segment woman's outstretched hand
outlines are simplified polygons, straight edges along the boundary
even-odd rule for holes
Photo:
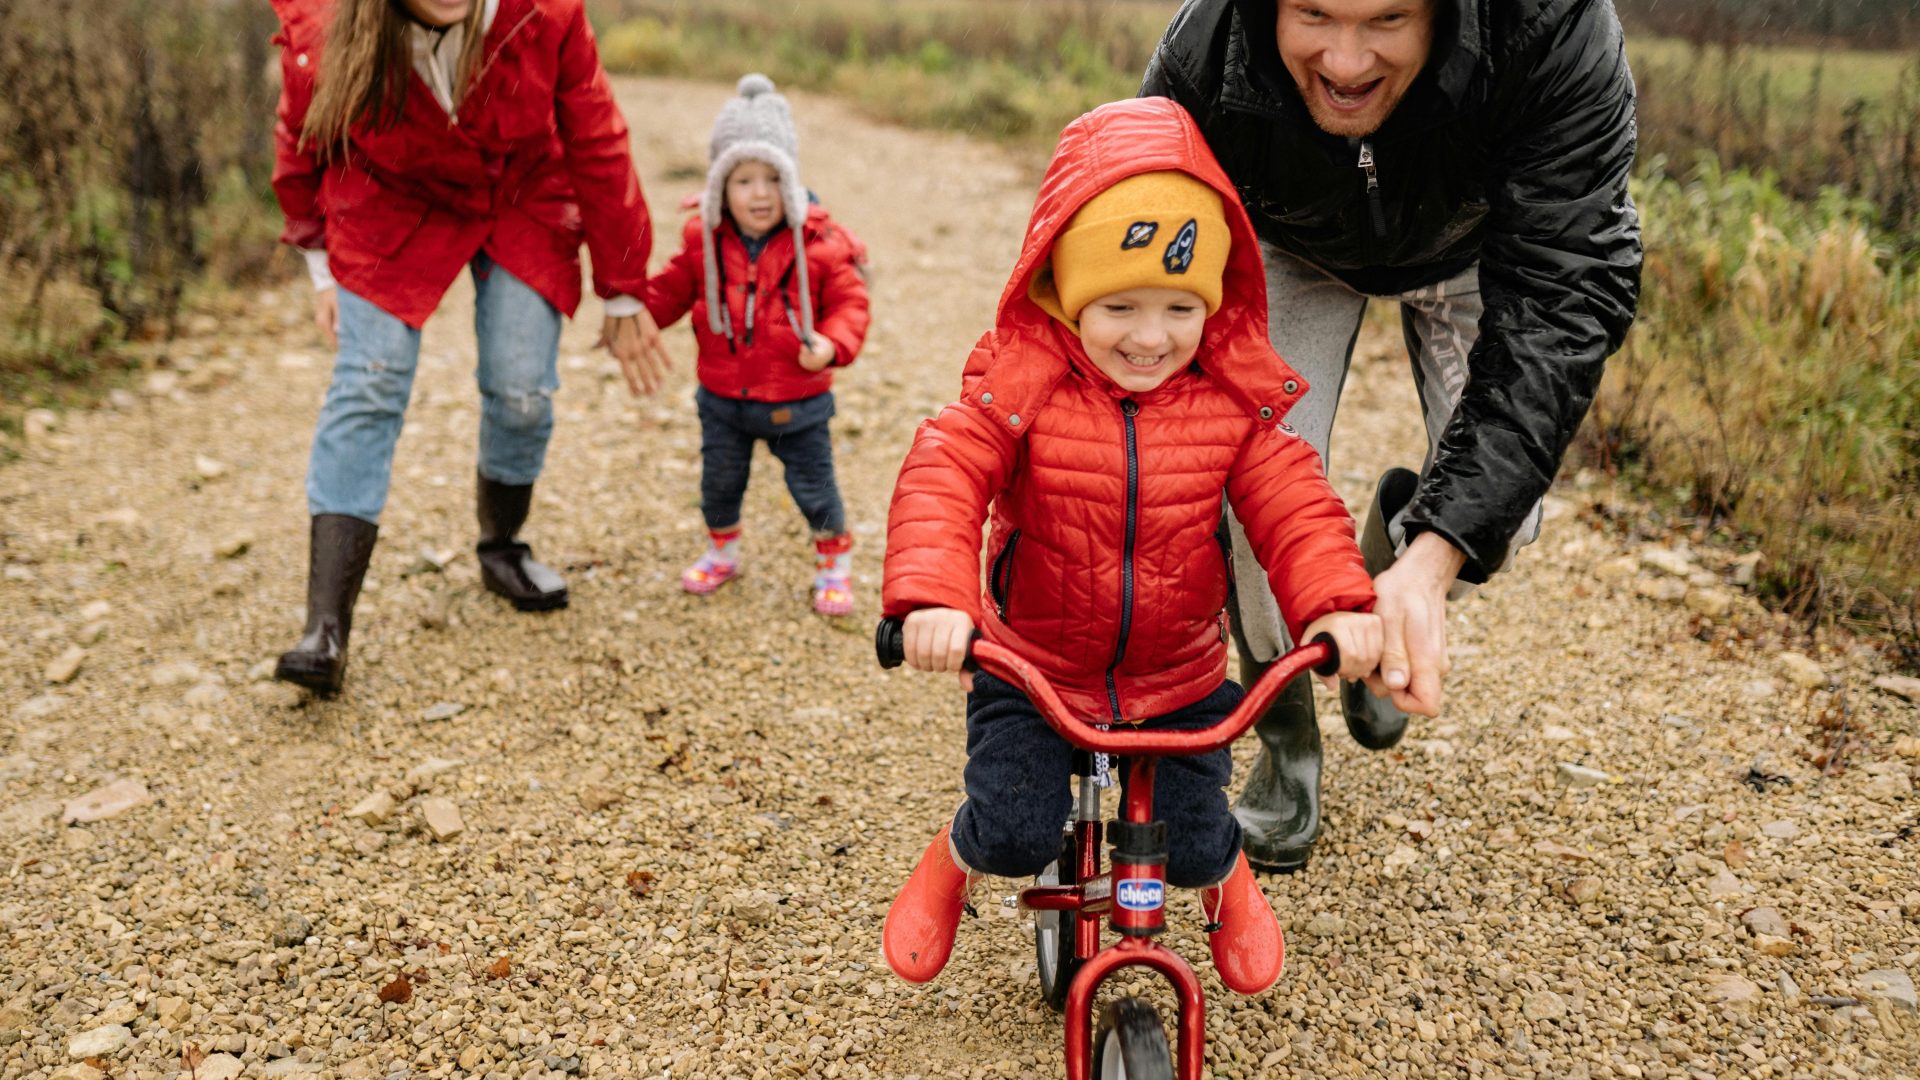
[[[327,340],[330,348],[338,350],[338,329],[339,309],[337,288],[327,288],[316,291],[314,295],[314,316],[316,325],[321,329]]]
[[[671,368],[671,360],[664,346],[661,333],[650,312],[642,309],[637,315],[622,317],[609,316],[605,320],[597,346],[607,348],[617,361],[633,396],[652,395],[663,385],[666,374]]]

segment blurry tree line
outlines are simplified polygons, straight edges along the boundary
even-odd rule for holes
[[[1623,19],[1638,30],[1707,44],[1734,38],[1750,44],[1802,44],[1823,42],[1865,48],[1899,48],[1920,46],[1920,0],[1614,0]]]
[[[257,0],[0,0],[0,374],[17,395],[37,369],[67,365],[84,370],[88,353],[119,338],[167,333],[189,288],[208,277],[227,282],[257,276],[272,256],[276,225],[270,212],[271,126],[275,93],[270,38],[277,25],[270,6]]]

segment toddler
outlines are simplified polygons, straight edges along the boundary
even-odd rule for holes
[[[1186,112],[1166,98],[1107,104],[1067,126],[1054,153],[994,326],[967,360],[961,399],[921,426],[901,470],[890,511],[883,591],[884,614],[903,617],[906,662],[925,671],[958,671],[974,631],[1029,658],[1081,715],[1108,723],[1184,729],[1212,726],[1234,708],[1243,691],[1226,677],[1228,570],[1220,536],[1223,491],[1268,574],[1295,641],[1328,632],[1341,650],[1340,676],[1359,679],[1377,667],[1382,635],[1349,515],[1324,478],[1318,455],[1280,420],[1307,388],[1268,345],[1265,284],[1248,215]],[[1069,811],[1073,748],[1050,729],[1020,689],[982,672],[969,680],[964,804],[934,839],[889,911],[882,936],[887,963],[907,981],[931,980],[946,963],[968,889],[977,875],[1032,876],[1056,858]],[[1232,762],[1228,750],[1160,761],[1153,815],[1169,825],[1168,884],[1199,889],[1216,969],[1229,988],[1249,995],[1269,987],[1282,969],[1281,931],[1240,850],[1240,831],[1224,796]],[[991,512],[986,583],[981,585],[981,531]]]
[[[855,241],[813,201],[797,175],[797,142],[788,104],[763,74],[744,76],[713,125],[707,183],[697,214],[685,227],[682,250],[648,283],[647,306],[663,329],[690,311],[698,348],[696,402],[702,427],[701,508],[710,539],[707,548],[681,578],[688,593],[711,594],[738,574],[741,560],[741,508],[756,442],[764,441],[784,467],[787,486],[811,528],[815,545],[814,611],[834,617],[851,613],[850,537],[834,471],[828,420],[834,415],[833,370],[853,363],[869,325],[868,300]]]

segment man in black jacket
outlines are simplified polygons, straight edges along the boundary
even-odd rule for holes
[[[1367,297],[1398,302],[1431,444],[1421,474],[1397,468],[1382,478],[1360,536],[1388,634],[1381,672],[1390,700],[1351,683],[1341,693],[1349,728],[1364,745],[1380,750],[1399,741],[1408,711],[1436,716],[1446,669],[1445,603],[1502,566],[1538,533],[1539,503],[1636,309],[1641,254],[1637,215],[1626,188],[1635,145],[1634,95],[1618,22],[1609,0],[1187,0],[1173,20],[1149,66],[1141,93],[1173,98],[1190,110],[1241,196],[1260,236],[1268,274],[1272,343],[1312,386],[1286,420],[1326,457],[1333,418]],[[1299,679],[1257,727],[1263,750],[1236,808],[1253,864],[1286,871],[1304,865],[1319,827],[1320,740],[1309,685]],[[1237,639],[1244,679],[1255,678],[1286,644],[1266,582],[1236,531]]]

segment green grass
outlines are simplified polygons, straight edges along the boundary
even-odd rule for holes
[[[890,5],[864,0],[831,0],[773,7],[737,0],[696,3],[689,0],[603,0],[597,10],[606,26],[600,36],[601,57],[611,71],[730,80],[748,71],[763,71],[779,83],[837,94],[888,121],[1048,145],[1067,122],[1095,105],[1136,93],[1141,71],[1172,10],[1169,5],[1141,2],[1107,4],[1069,0],[1033,3],[1016,0],[912,0]]]
[[[1627,41],[1629,61],[1638,76],[1685,72],[1702,85],[1719,85],[1730,79],[1748,83],[1767,82],[1771,93],[1783,101],[1805,101],[1817,87],[1820,99],[1837,107],[1855,98],[1877,103],[1891,100],[1915,58],[1908,52],[1793,46],[1741,47],[1730,51],[1718,46],[1698,47],[1681,39],[1630,35]]]

